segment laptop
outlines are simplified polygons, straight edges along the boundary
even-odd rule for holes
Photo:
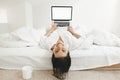
[[[70,25],[70,21],[72,20],[72,6],[51,6],[51,20],[55,22],[53,23],[57,23],[58,25],[58,27],[65,27]]]

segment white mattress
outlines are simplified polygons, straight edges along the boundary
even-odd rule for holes
[[[20,69],[24,66],[30,65],[31,66],[35,69],[43,70],[47,70],[52,69],[51,59],[52,53],[42,49],[39,48],[41,47],[25,47],[23,48],[0,48],[0,68],[5,69]],[[94,46],[90,49],[82,50],[78,50],[70,51],[71,58],[72,62],[71,68],[69,69],[74,70],[78,70],[89,69],[99,67],[111,65],[120,63],[120,47],[114,47],[98,46]]]

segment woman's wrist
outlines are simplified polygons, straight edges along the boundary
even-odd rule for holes
[[[72,31],[68,31],[73,35],[74,35],[74,32]]]

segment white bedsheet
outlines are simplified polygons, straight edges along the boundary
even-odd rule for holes
[[[52,53],[47,51],[43,49],[41,49],[38,47],[28,47],[26,48],[0,48],[0,68],[7,69],[20,69],[24,66],[29,65],[33,67],[34,69],[45,70],[52,69],[51,59]],[[82,50],[78,50],[70,51],[71,58],[72,60],[72,64],[70,69],[73,70],[78,70],[89,69],[98,67],[107,66],[115,64],[120,63],[120,48],[118,47],[114,47],[98,46],[92,46],[92,48],[90,49]]]

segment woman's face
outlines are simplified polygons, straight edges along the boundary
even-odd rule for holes
[[[59,41],[54,45],[53,50],[54,55],[55,54],[62,55],[66,55],[68,51],[67,50],[67,49],[62,41]]]

